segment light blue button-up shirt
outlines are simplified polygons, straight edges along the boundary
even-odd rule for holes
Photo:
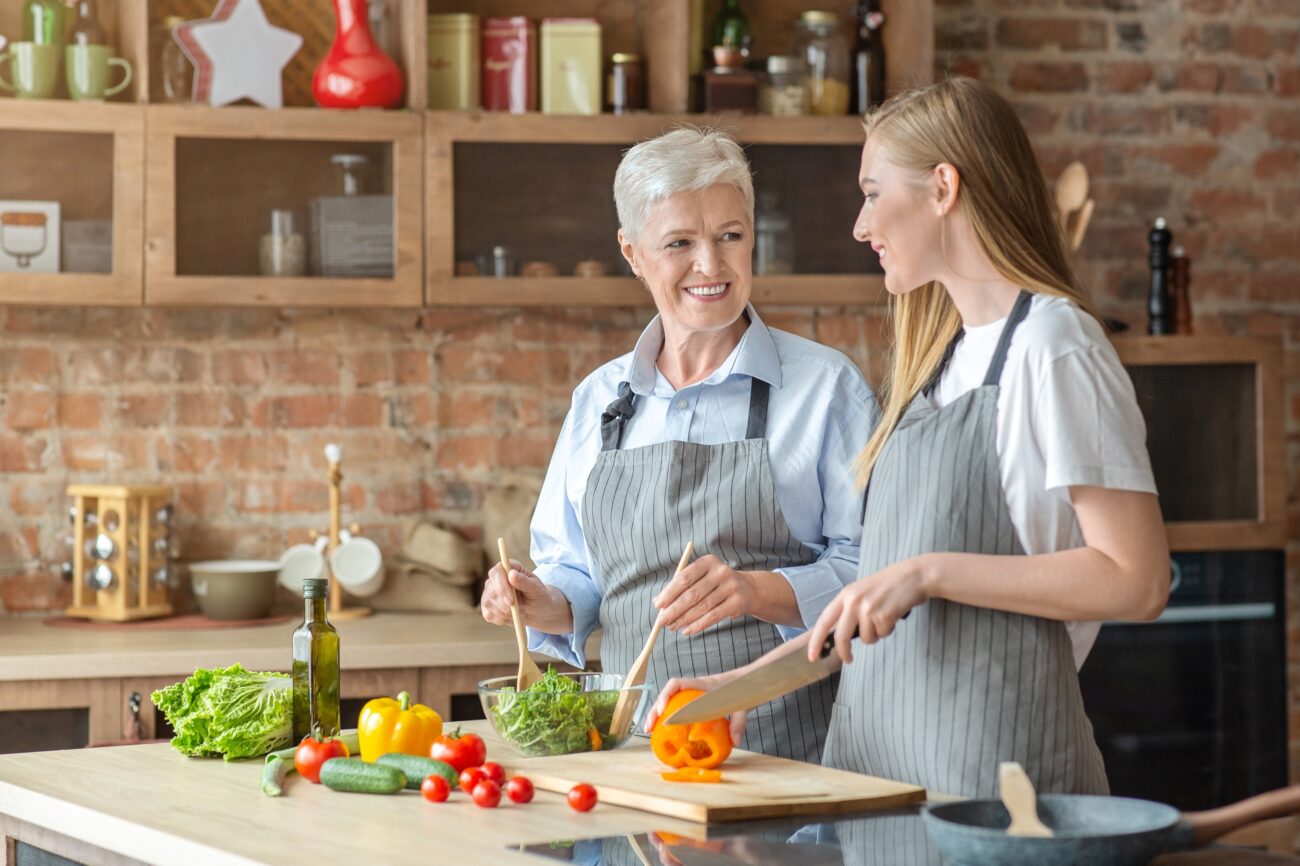
[[[793,588],[805,627],[810,626],[841,588],[856,579],[861,531],[862,495],[853,485],[851,463],[866,442],[877,416],[877,403],[861,373],[843,353],[798,336],[766,327],[752,306],[748,307],[750,325],[729,357],[706,379],[677,391],[659,371],[656,362],[663,343],[663,324],[657,316],[643,332],[632,352],[598,368],[575,389],[571,409],[562,427],[531,525],[531,553],[539,579],[559,589],[571,602],[575,632],[559,636],[528,629],[529,647],[583,668],[587,638],[598,627],[601,598],[581,519],[586,482],[601,449],[600,417],[625,380],[637,396],[635,413],[625,426],[621,448],[629,449],[673,440],[711,445],[740,440],[746,435],[752,377],[771,384],[767,436],[777,499],[792,535],[818,555],[815,562],[777,570]],[[778,627],[785,640],[802,632],[803,628]]]

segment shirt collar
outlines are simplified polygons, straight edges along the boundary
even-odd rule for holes
[[[732,375],[745,375],[762,380],[779,389],[782,383],[780,359],[772,335],[750,303],[746,308],[750,323],[738,344],[725,361],[703,381],[696,384],[718,384]],[[658,376],[656,361],[664,340],[664,335],[661,317],[656,315],[639,337],[634,349],[628,372],[628,381],[633,392],[643,396],[652,395]]]

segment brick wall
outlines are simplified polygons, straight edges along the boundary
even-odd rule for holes
[[[345,509],[390,550],[403,517],[433,515],[475,532],[483,490],[509,467],[541,472],[576,380],[596,364],[629,348],[646,315],[639,310],[361,312],[0,309],[0,604],[10,612],[53,610],[66,602],[67,587],[51,575],[66,555],[63,488],[69,480],[172,481],[178,488],[184,556],[272,556],[321,525],[326,502],[321,453],[326,440],[345,445]],[[1288,463],[1300,463],[1300,9],[1300,0],[937,0],[938,69],[974,74],[998,86],[1017,103],[1051,178],[1072,158],[1086,162],[1099,208],[1080,256],[1080,269],[1109,312],[1142,327],[1147,225],[1163,214],[1191,257],[1198,330],[1202,332],[1279,335],[1287,342]],[[883,360],[879,310],[773,310],[773,323],[842,348],[877,380]],[[1300,592],[1292,591],[1291,653],[1300,654]],[[1293,545],[1288,557],[1292,590],[1300,589],[1300,547]],[[1293,666],[1292,694],[1300,708],[1300,667]],[[1300,508],[1290,496],[1292,524],[1300,520]]]

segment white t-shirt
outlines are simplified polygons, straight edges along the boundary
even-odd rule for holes
[[[1002,485],[1014,527],[1026,554],[1044,554],[1083,546],[1084,542],[1069,494],[1069,485],[1082,485],[1154,493],[1156,489],[1146,446],[1146,428],[1128,375],[1098,322],[1067,299],[1035,294],[1029,312],[1013,336],[1000,381],[996,437]],[[930,399],[941,407],[982,384],[1007,319],[967,329]],[[1082,667],[1102,624],[1096,622],[1067,622],[1077,667]]]

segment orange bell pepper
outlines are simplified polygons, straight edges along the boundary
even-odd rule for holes
[[[716,768],[724,762],[733,750],[728,721],[724,718],[710,721],[688,725],[666,725],[661,722],[656,724],[651,736],[652,751],[660,761],[672,768],[690,767],[708,769]],[[703,693],[698,690],[682,690],[672,696],[665,710],[664,717],[668,716]]]
[[[363,708],[357,720],[361,759],[371,763],[384,754],[399,753],[429,758],[432,743],[441,736],[443,724],[440,715],[429,707],[419,704],[411,705],[409,692],[402,691],[396,700],[389,698],[379,698],[369,701]]]
[[[668,772],[661,773],[661,778],[666,781],[675,782],[717,783],[722,781],[722,771],[715,769],[708,769],[697,767],[684,767]]]

